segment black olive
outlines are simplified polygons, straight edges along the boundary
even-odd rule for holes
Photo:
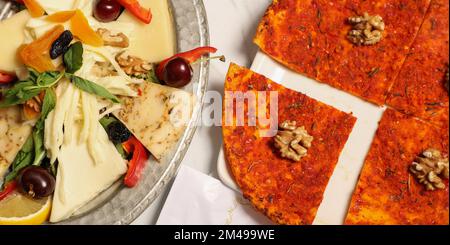
[[[128,140],[131,136],[131,132],[121,123],[117,121],[116,122],[112,122],[112,123],[108,125],[107,129],[109,137],[110,140],[115,143],[122,143]]]
[[[67,30],[66,30],[54,41],[51,47],[50,53],[50,57],[53,59],[55,59],[61,55],[68,50],[69,45],[73,39],[73,36],[71,32]]]

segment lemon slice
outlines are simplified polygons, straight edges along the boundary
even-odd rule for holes
[[[17,192],[13,192],[9,197],[4,200],[0,201],[0,225],[39,225],[47,221],[51,210],[51,198],[47,198],[39,200],[32,199],[25,196]]]

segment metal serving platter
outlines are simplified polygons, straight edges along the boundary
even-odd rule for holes
[[[152,159],[147,166],[142,179],[138,186],[132,189],[129,189],[122,186],[122,181],[119,181],[80,210],[74,217],[57,224],[72,225],[82,224],[91,225],[99,224],[110,225],[116,225],[129,224],[137,218],[158,196],[166,185],[173,177],[177,171],[186,153],[191,142],[196,129],[196,125],[201,113],[201,107],[207,86],[208,75],[209,71],[209,62],[201,62],[193,67],[194,71],[193,83],[183,89],[189,91],[196,95],[196,103],[191,120],[182,138],[177,146],[166,158],[159,162]],[[202,0],[169,0],[173,21],[175,27],[177,39],[177,51],[186,51],[197,47],[209,45],[209,33],[206,13]],[[12,16],[17,10],[14,4],[5,0],[0,0],[0,20]]]

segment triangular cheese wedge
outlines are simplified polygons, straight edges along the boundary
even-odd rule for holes
[[[159,62],[167,58],[172,56],[175,52],[176,35],[174,29],[174,24],[170,13],[168,0],[140,0],[139,2],[143,7],[151,9],[153,16],[151,24],[144,24],[126,10],[124,12],[118,19],[119,22],[126,22],[135,23],[135,29],[130,39],[130,45],[128,49],[129,53],[150,62]]]
[[[31,125],[23,123],[21,110],[18,105],[4,109],[0,109],[0,178],[2,178],[14,160],[18,152],[19,152],[31,133]]]
[[[24,29],[27,22],[31,17],[28,11],[24,10],[3,21],[0,21],[0,32],[2,37],[1,41],[0,50],[0,70],[5,72],[14,73],[18,68],[22,67],[22,65],[18,58],[17,53],[18,48],[22,45],[25,39],[25,34]]]
[[[115,114],[150,152],[156,159],[160,160],[168,154],[174,147],[182,136],[190,120],[195,102],[195,97],[191,94],[185,91],[173,88],[152,83],[144,83],[141,87],[142,96],[134,98],[124,98],[124,108]]]
[[[52,210],[50,222],[58,222],[68,218],[103,191],[109,187],[123,175],[127,170],[127,165],[125,161],[118,152],[113,143],[109,140],[106,132],[103,128],[99,130],[98,144],[103,150],[103,161],[99,162],[94,162],[89,153],[87,143],[80,144],[75,140],[68,145],[63,145],[58,156],[59,166],[56,181],[56,187],[53,199]],[[80,135],[81,125],[76,124],[73,131],[74,135]],[[97,127],[102,127],[99,123]]]

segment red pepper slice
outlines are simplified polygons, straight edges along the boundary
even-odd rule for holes
[[[17,79],[15,75],[12,75],[0,72],[0,84],[4,84],[12,82]]]
[[[128,167],[128,171],[125,177],[124,182],[125,186],[130,188],[135,187],[141,178],[144,168],[149,158],[149,154],[144,146],[132,135],[129,140],[123,143],[123,147],[126,152],[133,154],[132,158],[129,162]]]
[[[9,183],[5,185],[5,186],[4,190],[0,192],[0,201],[1,201],[11,194],[17,187],[17,185],[16,181],[13,181]]]
[[[192,63],[196,61],[202,57],[204,55],[211,53],[216,53],[217,49],[213,47],[207,46],[203,47],[201,47],[185,52],[177,54],[159,63],[159,64],[156,71],[156,75],[160,80],[164,80],[164,69],[168,62],[176,58],[182,58],[186,60],[190,63]]]
[[[147,24],[150,24],[152,20],[152,14],[151,9],[147,9],[140,5],[139,1],[137,0],[117,0],[122,6],[138,19]]]

